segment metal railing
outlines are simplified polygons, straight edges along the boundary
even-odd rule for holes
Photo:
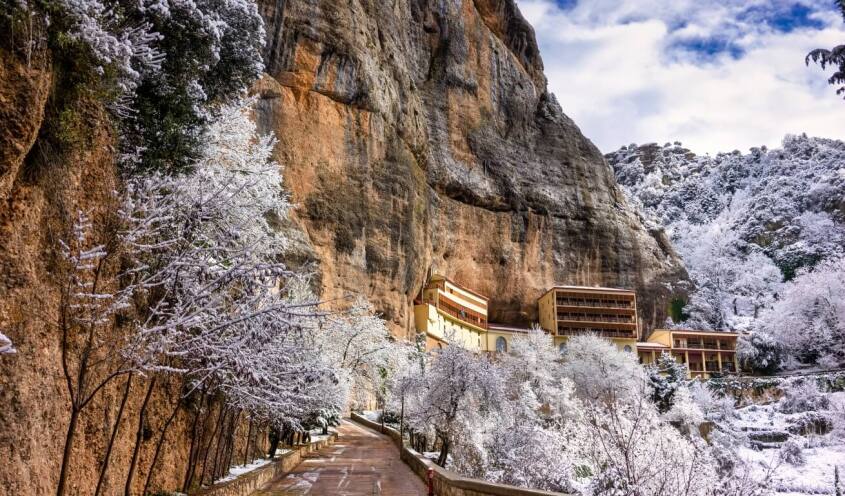
[[[557,298],[556,303],[559,306],[587,307],[592,308],[610,308],[633,309],[633,302],[606,301],[596,300],[574,300]]]

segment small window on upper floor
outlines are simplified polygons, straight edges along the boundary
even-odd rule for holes
[[[625,352],[629,352],[629,353],[633,351],[632,347],[629,345],[625,345],[623,349]]]

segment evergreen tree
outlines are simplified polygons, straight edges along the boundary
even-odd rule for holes
[[[654,364],[648,368],[648,378],[652,393],[651,397],[661,413],[669,411],[673,404],[675,395],[680,387],[685,384],[687,377],[687,367],[677,362],[670,353],[664,351]]]
[[[824,69],[828,66],[835,67],[836,71],[828,78],[828,83],[832,85],[841,85],[836,92],[839,95],[845,94],[845,44],[834,47],[830,49],[824,49],[820,48],[812,50],[805,58],[805,64],[809,65],[810,61],[819,64]],[[845,0],[836,0],[836,3],[844,18],[845,16]]]

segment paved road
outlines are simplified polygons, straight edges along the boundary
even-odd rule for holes
[[[425,496],[427,492],[422,480],[400,460],[398,450],[389,438],[351,421],[344,421],[338,428],[339,438],[335,444],[307,455],[303,462],[287,475],[272,481],[256,492],[252,496],[316,496],[329,495],[336,496]]]

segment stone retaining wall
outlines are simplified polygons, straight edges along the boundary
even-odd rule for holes
[[[305,454],[333,444],[337,438],[337,433],[331,433],[329,438],[301,445],[282,455],[274,461],[262,467],[242,475],[233,480],[203,489],[191,492],[190,496],[248,496],[268,482],[290,471],[301,463],[302,459]]]
[[[456,473],[442,468],[412,449],[402,445],[400,434],[397,430],[372,421],[356,413],[352,413],[352,419],[357,422],[390,437],[400,450],[401,460],[405,463],[419,476],[427,483],[427,473],[429,469],[433,469],[433,483],[435,495],[440,496],[568,496],[563,493],[536,490],[492,483],[480,480],[467,478]]]

